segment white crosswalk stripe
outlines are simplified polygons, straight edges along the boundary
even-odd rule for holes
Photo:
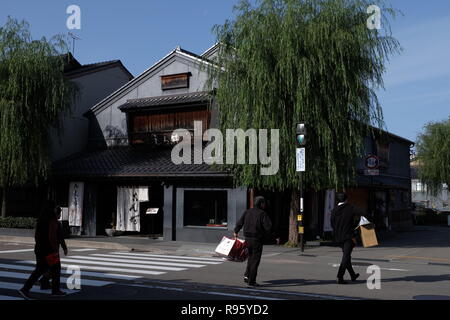
[[[122,258],[138,260],[162,261],[174,262],[193,263],[200,263],[203,265],[214,265],[223,263],[223,260],[219,261],[215,261],[193,260],[182,260],[174,258],[161,258],[157,257],[135,256],[131,256],[124,254],[119,255],[117,254],[92,254],[92,256],[118,258]]]
[[[119,255],[136,256],[150,257],[159,258],[165,258],[178,259],[185,260],[183,259],[194,260],[206,261],[219,262],[223,262],[224,260],[220,258],[216,258],[196,257],[183,256],[167,255],[160,255],[152,254],[138,253],[118,252],[112,252],[111,254]]]
[[[7,278],[22,279],[26,280],[29,278],[29,274],[12,272],[0,271],[0,278],[4,278],[3,277]],[[94,280],[83,279],[83,285],[98,287],[108,285],[113,283],[111,282]],[[64,277],[60,277],[61,283],[65,283],[66,282],[68,278]]]
[[[84,264],[85,265],[108,266],[115,267],[115,266],[120,267],[137,268],[143,269],[171,271],[183,271],[187,268],[167,267],[155,266],[145,265],[141,265],[137,266],[136,264],[130,263],[116,263],[108,262],[94,261],[90,261],[86,259],[79,259],[63,258],[62,257],[61,262],[66,262],[70,264],[71,265],[76,265],[80,263]],[[36,262],[34,261],[24,261],[24,263],[33,264]]]
[[[95,257],[72,256],[71,258],[102,261],[115,262],[123,262],[127,263],[131,262],[134,264],[139,265],[141,264],[146,265],[150,265],[173,266],[179,267],[194,268],[200,268],[205,266],[206,265],[198,264],[194,264],[180,263],[170,262],[152,261],[136,259],[132,258],[132,259],[128,258],[124,259],[119,257],[117,258],[107,258],[99,257],[95,256]]]
[[[117,279],[126,280],[134,280],[142,278],[142,276],[129,275],[117,274],[107,273],[89,272],[82,270],[82,276],[87,276],[97,278]],[[0,268],[8,269],[12,269],[24,271],[30,271],[30,272],[34,270],[34,267],[30,266],[19,265],[7,264],[0,264]],[[65,268],[69,266],[70,265],[62,264],[62,267]],[[68,271],[63,269],[61,273],[69,273]]]
[[[8,250],[0,251],[0,254],[4,254],[17,253],[32,252],[35,250],[33,249],[21,249],[19,250]]]
[[[216,258],[180,256],[174,255],[163,255],[140,253],[134,253],[121,251],[104,253],[89,253],[94,250],[86,249],[74,249],[69,252],[77,252],[78,255],[70,255],[66,257],[61,257],[61,287],[65,288],[67,279],[72,275],[68,268],[76,266],[80,268],[82,289],[90,287],[101,287],[114,284],[118,281],[127,281],[140,279],[146,276],[155,276],[162,275],[168,272],[173,272],[184,271],[190,269],[197,269],[209,266],[221,264],[224,260]],[[4,262],[0,261],[0,300],[22,300],[22,297],[18,294],[17,290],[21,288],[26,280],[34,269],[35,261],[27,260],[21,260]],[[50,290],[42,291],[36,286],[30,291],[33,293],[44,293],[51,294]],[[65,289],[64,291],[70,294],[78,291]],[[13,291],[12,295],[8,295],[12,289]],[[81,254],[86,252],[86,256]]]

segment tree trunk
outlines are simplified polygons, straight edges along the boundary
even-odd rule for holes
[[[294,245],[297,246],[299,241],[298,227],[297,220],[297,216],[299,213],[299,191],[297,190],[292,190],[291,194],[289,224],[289,235],[288,242],[290,245]]]
[[[1,208],[0,206],[1,212],[1,217],[4,218],[6,217],[6,188],[4,188],[2,189],[2,193]]]

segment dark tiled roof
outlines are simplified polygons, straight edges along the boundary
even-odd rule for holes
[[[66,75],[68,77],[74,77],[86,74],[91,72],[95,72],[104,69],[110,68],[116,66],[118,66],[123,69],[130,79],[130,80],[134,78],[134,77],[124,66],[120,60],[114,60],[110,61],[107,61],[89,64],[83,65],[81,65],[78,67],[67,70]]]
[[[212,96],[210,91],[203,91],[199,92],[181,94],[168,95],[128,100],[127,102],[118,108],[123,111],[134,109],[146,108],[151,107],[169,105],[175,105],[193,103],[206,103],[210,101]]]
[[[175,165],[171,159],[171,148],[154,148],[142,146],[130,146],[104,150],[89,153],[87,152],[78,154],[54,163],[52,169],[54,176],[77,177],[182,177],[210,177],[208,176],[224,177],[228,176],[225,172],[221,172],[209,165],[205,164],[185,164]]]

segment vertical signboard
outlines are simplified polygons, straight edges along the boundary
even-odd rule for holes
[[[334,208],[335,204],[335,190],[327,190],[326,193],[325,197],[324,218],[324,224],[323,231],[325,232],[329,232],[333,231],[333,229],[331,225],[331,213]]]
[[[306,171],[305,158],[305,148],[297,148],[296,151],[296,171],[299,172],[304,172]]]
[[[80,227],[82,226],[83,200],[84,194],[84,182],[71,182],[69,189],[69,226]]]

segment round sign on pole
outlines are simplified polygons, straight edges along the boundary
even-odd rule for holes
[[[378,169],[379,167],[379,160],[378,156],[372,155],[370,155],[366,157],[365,162],[365,167],[368,169]]]

